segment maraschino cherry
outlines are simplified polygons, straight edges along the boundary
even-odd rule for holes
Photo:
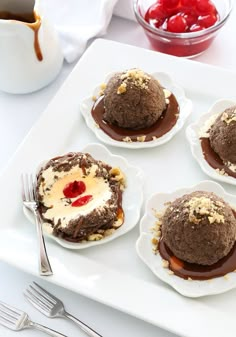
[[[205,29],[214,25],[219,19],[219,15],[217,10],[213,3],[209,0],[157,0],[148,10],[145,15],[145,20],[153,26],[157,28],[161,29],[165,31],[177,33],[184,33],[197,31]]]

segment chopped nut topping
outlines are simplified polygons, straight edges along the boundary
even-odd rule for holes
[[[228,175],[225,171],[224,169],[220,169],[218,168],[215,170],[218,174],[227,176]]]
[[[103,235],[101,234],[91,234],[90,236],[89,234],[88,241],[98,241],[102,239],[103,237]]]
[[[163,260],[162,263],[163,268],[168,268],[169,266],[169,262],[167,260]]]
[[[232,115],[230,115],[226,112],[223,113],[221,117],[221,121],[225,122],[228,125],[234,121],[236,121],[236,108],[235,108],[232,113]]]
[[[164,95],[166,99],[170,97],[171,96],[171,92],[169,90],[165,89],[163,89]]]
[[[106,87],[107,86],[106,83],[102,83],[100,86],[101,90],[104,90]]]
[[[104,235],[104,237],[108,236],[114,233],[116,231],[114,230],[116,229],[113,228],[105,230]]]
[[[234,164],[230,162],[226,162],[224,163],[232,172],[236,173],[236,164]]]
[[[145,142],[146,136],[144,135],[142,136],[138,136],[137,139],[138,142]]]
[[[122,83],[118,88],[117,90],[117,94],[121,94],[126,92],[127,84],[126,83]]]
[[[123,85],[124,83],[126,86],[128,81],[132,81],[132,84],[143,89],[148,89],[148,84],[150,80],[150,76],[149,76],[139,69],[131,69],[124,73],[123,72],[120,78],[121,78]]]
[[[153,245],[158,245],[158,239],[156,238],[152,238],[151,242],[152,242]]]
[[[94,102],[97,100],[97,97],[94,95],[93,94],[92,99]]]
[[[114,180],[119,181],[121,185],[125,186],[126,185],[125,178],[125,177],[122,171],[117,167],[113,167],[109,172],[109,173],[112,177]]]
[[[192,198],[187,202],[185,204],[189,209],[188,208],[189,214],[189,220],[195,224],[197,224],[202,220],[196,217],[196,215],[207,215],[210,223],[216,222],[219,223],[224,223],[224,216],[218,212],[219,207],[223,207],[223,203],[219,201],[215,202],[209,198],[205,197],[201,196],[203,197],[194,197]]]
[[[131,138],[127,136],[128,137],[123,138],[122,141],[127,142],[132,142],[132,139]]]

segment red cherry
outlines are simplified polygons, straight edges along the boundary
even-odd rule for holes
[[[171,9],[176,8],[179,4],[179,0],[163,0],[162,2],[165,9]]]
[[[156,19],[157,20],[165,18],[167,14],[164,9],[163,5],[158,3],[159,4],[155,4],[150,7],[145,16],[145,20],[147,21]]]
[[[185,19],[189,28],[191,26],[197,22],[197,18],[198,18],[194,11],[189,11],[191,10],[183,12],[181,14]]]
[[[180,15],[177,14],[170,17],[167,24],[167,30],[170,32],[178,33],[182,33],[186,31],[187,29],[187,23],[184,17]]]
[[[217,20],[217,16],[213,14],[208,14],[210,15],[200,16],[199,15],[198,22],[199,24],[204,27],[207,28],[214,25],[215,24]]]
[[[196,6],[196,0],[181,0],[181,5],[184,7],[188,8],[192,9],[191,8]]]
[[[153,20],[152,23],[156,28],[161,28],[161,26],[162,26],[164,21],[162,20],[164,19],[160,19],[156,20]]]
[[[93,198],[92,195],[85,195],[87,196],[80,197],[74,201],[71,205],[73,207],[80,207],[85,205]]]
[[[66,198],[74,198],[81,194],[85,192],[86,188],[85,183],[82,181],[76,181],[76,180],[73,182],[71,182],[66,185],[63,190],[63,193]]]
[[[196,7],[196,8],[198,15],[205,15],[213,13],[215,14],[216,10],[215,6],[213,4],[210,0],[197,0]]]
[[[195,32],[205,29],[203,27],[198,24],[194,24],[190,27],[189,32]]]

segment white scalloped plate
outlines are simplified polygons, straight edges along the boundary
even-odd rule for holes
[[[140,222],[140,235],[136,243],[136,249],[138,254],[141,259],[152,271],[159,279],[168,284],[181,294],[188,297],[198,297],[223,293],[236,287],[236,273],[234,272],[228,274],[228,278],[220,277],[205,281],[185,280],[175,275],[169,275],[168,273],[169,269],[162,266],[162,259],[159,254],[155,255],[152,250],[153,246],[151,241],[153,236],[151,229],[154,225],[156,220],[154,213],[154,210],[161,211],[166,207],[165,202],[172,201],[184,194],[199,190],[213,192],[221,197],[233,207],[236,208],[236,196],[226,193],[224,189],[218,183],[210,181],[203,181],[198,184],[188,188],[179,189],[171,193],[158,193],[153,195],[146,203],[145,213]]]
[[[207,175],[216,180],[234,185],[236,185],[236,178],[219,174],[215,169],[211,167],[205,159],[202,150],[200,141],[199,136],[200,131],[204,125],[209,119],[211,117],[218,114],[223,112],[227,108],[231,107],[231,106],[236,104],[236,101],[232,100],[226,100],[222,99],[215,102],[211,107],[208,112],[200,117],[198,121],[189,125],[186,130],[186,136],[190,144],[192,154],[202,169]]]
[[[130,165],[125,158],[111,153],[106,147],[100,144],[91,143],[85,147],[82,151],[91,154],[95,159],[104,161],[114,167],[119,167],[125,175],[127,185],[123,193],[122,202],[125,217],[123,225],[110,235],[98,241],[90,241],[78,243],[70,242],[61,238],[56,237],[52,233],[50,224],[44,222],[43,226],[44,234],[54,240],[63,247],[70,249],[82,249],[103,244],[109,242],[130,231],[138,222],[140,215],[140,211],[143,200],[143,173],[139,168]],[[24,213],[29,220],[34,223],[34,218],[29,210],[24,207]]]
[[[180,108],[180,113],[177,122],[173,128],[168,132],[159,138],[152,141],[146,142],[131,142],[117,141],[113,139],[99,128],[97,127],[95,122],[91,114],[91,110],[93,106],[94,102],[92,99],[93,96],[98,97],[101,89],[100,85],[96,86],[91,95],[83,99],[80,105],[80,110],[85,120],[87,125],[94,133],[99,140],[106,144],[119,147],[135,149],[144,148],[149,148],[158,146],[163,144],[167,142],[182,128],[190,114],[192,110],[192,102],[190,99],[186,98],[184,90],[179,85],[175,83],[167,73],[161,72],[156,72],[151,75],[154,77],[161,83],[161,85],[170,91],[174,94],[179,104]],[[107,83],[110,78],[115,72],[110,72],[106,77],[104,82]]]

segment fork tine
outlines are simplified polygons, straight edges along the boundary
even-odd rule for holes
[[[43,288],[35,282],[33,280],[33,283],[38,291],[40,293],[46,298],[53,304],[56,304],[58,300],[57,298],[48,292]],[[31,287],[33,288],[32,285]]]
[[[15,319],[19,319],[19,318],[21,315],[22,314],[17,311],[16,310],[16,309],[5,303],[1,302],[0,303],[0,309],[4,314],[4,312],[9,315]]]
[[[14,324],[12,321],[10,321],[7,319],[1,316],[0,317],[0,324],[1,324],[6,327],[13,329],[15,325]]]
[[[30,289],[26,289],[24,293],[25,297],[30,300],[30,299],[37,305],[43,309],[47,311],[51,310],[51,309],[53,306],[53,304],[46,299],[34,289],[30,286],[31,290]]]
[[[33,178],[31,173],[29,176],[28,174],[28,185],[29,197],[31,201],[34,200],[36,199],[34,199],[33,188]]]
[[[24,292],[25,297],[26,297],[29,302],[36,306],[36,308],[38,308],[47,311],[51,310],[51,307],[47,305],[45,304],[47,303],[42,302],[41,299],[40,299],[33,294],[30,290],[26,289]]]
[[[36,202],[38,202],[38,198],[36,188],[37,185],[36,176],[31,175],[32,183],[32,188],[34,200],[36,200]]]
[[[36,288],[35,288],[31,285],[29,286],[30,288],[33,292],[35,296],[36,297],[40,299],[40,300],[46,304],[51,308],[53,307],[56,302],[48,296],[41,291]]]
[[[24,180],[25,182],[25,178],[24,174],[21,174],[21,185],[22,199],[24,202],[26,199],[25,188],[25,184]]]

